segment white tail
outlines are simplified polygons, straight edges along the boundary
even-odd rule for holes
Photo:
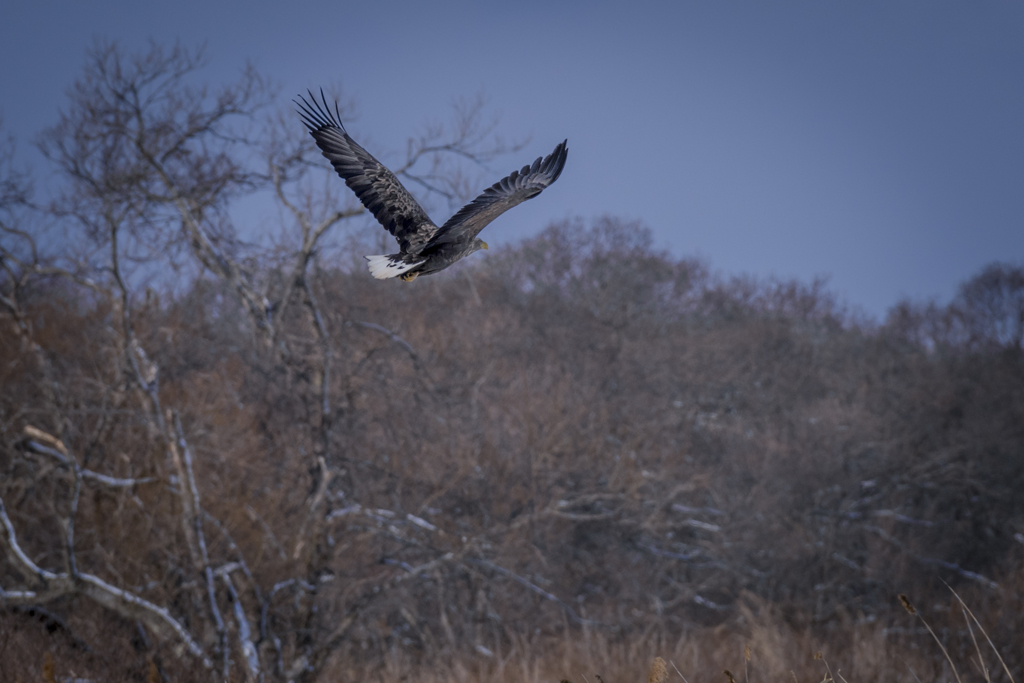
[[[372,255],[363,257],[368,261],[368,268],[372,275],[377,279],[386,279],[398,276],[410,270],[423,263],[423,261],[412,263],[404,263],[399,255]]]

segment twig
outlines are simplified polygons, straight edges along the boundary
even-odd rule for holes
[[[256,511],[251,505],[246,505],[246,510],[250,519],[260,524],[265,533],[270,539],[278,551],[279,557],[283,560],[287,559],[287,554],[284,548],[278,540],[273,531],[262,517]]]
[[[279,582],[273,586],[263,603],[261,608],[260,627],[260,631],[261,639],[268,640],[267,620],[269,611],[272,601],[278,592],[286,588],[297,587],[308,592],[313,592],[316,588],[309,583],[299,579],[294,578]]]
[[[357,321],[357,324],[365,328],[374,330],[380,332],[386,336],[392,341],[404,348],[415,362],[419,363],[419,358],[415,351],[408,342],[392,331],[378,324],[364,321]]]
[[[1002,591],[1001,587],[994,581],[980,574],[964,569],[957,564],[933,558],[922,557],[908,550],[896,539],[879,527],[866,524],[863,528],[879,536],[893,545],[903,553],[924,564],[936,565],[955,572],[964,577],[983,584],[998,591]]]
[[[487,568],[515,581],[544,598],[559,605],[573,621],[580,624],[597,625],[604,625],[600,622],[579,617],[570,605],[521,576],[487,560],[479,559],[467,559],[466,562]]]

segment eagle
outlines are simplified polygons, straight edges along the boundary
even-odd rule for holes
[[[401,251],[395,254],[365,256],[371,274],[378,279],[398,277],[405,281],[444,270],[457,261],[480,249],[488,249],[488,244],[477,237],[482,229],[507,210],[538,195],[559,178],[567,157],[567,139],[558,145],[552,153],[511,173],[490,187],[438,227],[393,173],[352,139],[343,126],[336,102],[332,113],[321,89],[321,102],[308,90],[311,102],[300,95],[295,102],[300,116],[319,148],[365,207],[398,242]]]

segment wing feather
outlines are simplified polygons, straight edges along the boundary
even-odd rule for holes
[[[397,240],[403,253],[417,254],[438,230],[421,207],[393,173],[353,140],[344,129],[338,108],[332,113],[321,89],[322,106],[313,93],[309,93],[312,104],[300,95],[300,101],[295,101],[302,119],[323,155],[329,160],[339,175],[354,192],[364,206]]]
[[[440,228],[431,240],[431,244],[472,239],[487,225],[504,212],[521,203],[536,196],[558,179],[567,158],[567,140],[560,143],[548,157],[538,157],[533,163],[513,172],[493,185],[456,213]]]

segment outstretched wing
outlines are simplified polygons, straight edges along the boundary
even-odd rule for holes
[[[318,147],[366,208],[397,240],[403,253],[417,253],[438,230],[421,207],[393,173],[355,142],[345,131],[336,104],[332,114],[321,89],[322,105],[310,91],[311,105],[300,94],[299,113]]]
[[[450,218],[438,231],[432,240],[432,244],[472,239],[487,225],[507,210],[535,196],[558,179],[567,158],[567,140],[559,144],[551,154],[543,158],[538,157],[533,164],[512,173],[489,188]]]

